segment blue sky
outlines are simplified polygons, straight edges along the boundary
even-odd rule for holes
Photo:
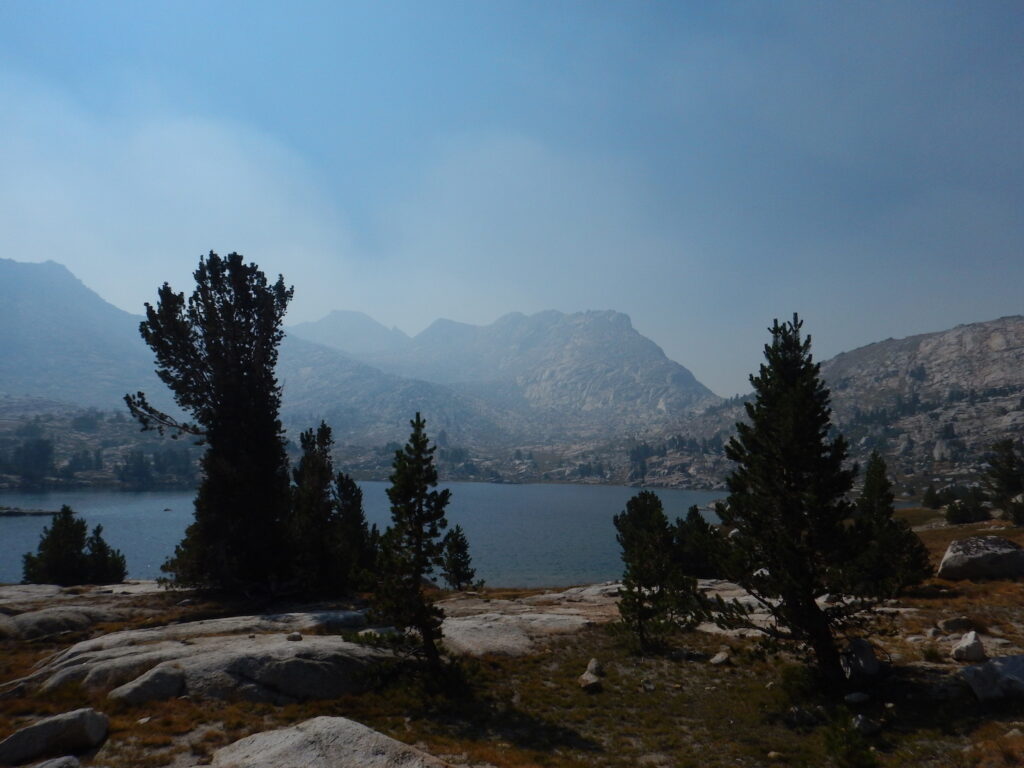
[[[289,322],[314,319],[336,308],[360,310],[414,335],[438,317],[485,324],[510,311],[618,309],[719,395],[745,391],[773,318],[802,313],[820,359],[874,341],[1024,312],[1024,10],[1019,3],[511,2],[4,2],[0,17],[0,257],[61,261],[109,301],[137,313],[164,279],[185,290],[200,253],[237,250],[296,286]]]

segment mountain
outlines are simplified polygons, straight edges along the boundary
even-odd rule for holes
[[[822,364],[822,373],[832,391],[835,420],[861,451],[876,447],[895,458],[908,470],[920,470],[934,463],[976,463],[994,441],[1007,437],[1019,438],[1024,424],[1024,317],[1014,316],[954,327],[950,330],[879,342],[840,354]]]
[[[668,359],[658,345],[637,332],[625,314],[612,311],[596,311],[567,314],[550,310],[529,316],[511,313],[484,327],[440,319],[407,343],[357,356],[364,362],[392,374],[445,385],[489,403],[495,410],[513,412],[518,422],[543,439],[617,434],[647,429],[716,402],[718,398],[682,366]],[[335,338],[331,343],[340,348],[345,342]]]
[[[63,266],[55,262],[23,263],[0,258],[0,392],[61,400],[89,406],[116,407],[125,393],[142,388],[157,392],[164,387],[153,373],[152,355],[139,336],[138,325],[141,318],[112,306],[87,287]]]
[[[318,321],[301,323],[289,327],[288,330],[291,335],[342,351],[355,357],[384,353],[393,353],[405,348],[411,343],[410,337],[397,328],[389,329],[364,313],[344,310],[335,310]]]

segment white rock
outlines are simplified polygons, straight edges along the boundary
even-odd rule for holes
[[[434,757],[345,718],[324,716],[311,719],[289,728],[255,734],[215,751],[211,764],[216,768],[372,768],[445,768],[449,765]]]
[[[951,652],[952,658],[959,661],[978,662],[985,661],[987,657],[983,644],[976,632],[972,630],[966,633],[963,637],[954,647]]]
[[[600,678],[595,674],[589,671],[585,671],[578,679],[578,684],[583,690],[591,693],[600,691],[602,687]]]
[[[41,720],[19,730],[0,743],[0,765],[16,765],[41,757],[82,753],[101,744],[106,737],[108,729],[108,717],[91,708],[83,708]]]

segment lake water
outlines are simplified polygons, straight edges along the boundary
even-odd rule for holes
[[[620,578],[622,567],[612,519],[640,489],[615,486],[536,485],[455,483],[444,486],[453,490],[447,514],[450,525],[460,524],[466,533],[477,576],[492,586],[565,586]],[[156,492],[85,491],[42,493],[0,492],[0,506],[55,510],[68,503],[92,527],[102,523],[104,539],[125,554],[130,578],[152,579],[160,575],[159,567],[173,551],[192,518],[194,491]],[[23,552],[36,551],[42,529],[50,523],[49,516],[0,518],[0,584],[21,581]],[[705,505],[724,496],[724,492],[651,489],[659,495],[670,520],[683,516],[691,505]],[[385,482],[362,482],[366,519],[383,529],[391,521]]]

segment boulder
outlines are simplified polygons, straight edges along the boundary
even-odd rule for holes
[[[958,661],[977,662],[985,661],[987,657],[984,647],[980,638],[974,630],[966,633],[963,637],[953,648],[951,652],[952,658]]]
[[[587,670],[578,679],[578,683],[581,689],[589,693],[594,693],[599,692],[602,688],[602,684],[600,678],[595,674]]]
[[[157,666],[134,680],[111,690],[108,694],[108,698],[131,705],[136,705],[151,701],[167,700],[182,695],[185,690],[185,675],[181,670],[171,667]]]
[[[875,655],[874,649],[868,641],[862,638],[853,638],[841,656],[841,663],[847,679],[858,681],[873,678],[879,674],[881,667]]]
[[[255,734],[215,751],[211,764],[216,768],[281,768],[295,766],[306,768],[426,768],[447,768],[447,764],[436,758],[346,718],[321,716],[288,728]]]
[[[1024,576],[1024,550],[1017,544],[1002,537],[989,535],[972,537],[956,540],[950,543],[942,559],[937,573],[937,577],[951,580],[1016,578]]]
[[[80,754],[100,745],[106,737],[109,723],[106,716],[91,708],[83,708],[41,720],[19,730],[0,743],[0,765],[15,765],[44,757],[58,755]]]
[[[964,668],[961,673],[978,700],[984,702],[1007,698],[1024,698],[1024,654],[993,659],[983,664]]]
[[[80,763],[78,759],[73,756],[64,756],[44,761],[33,765],[31,768],[80,768]]]
[[[717,666],[730,664],[730,655],[727,650],[720,651],[709,660],[709,664]]]

